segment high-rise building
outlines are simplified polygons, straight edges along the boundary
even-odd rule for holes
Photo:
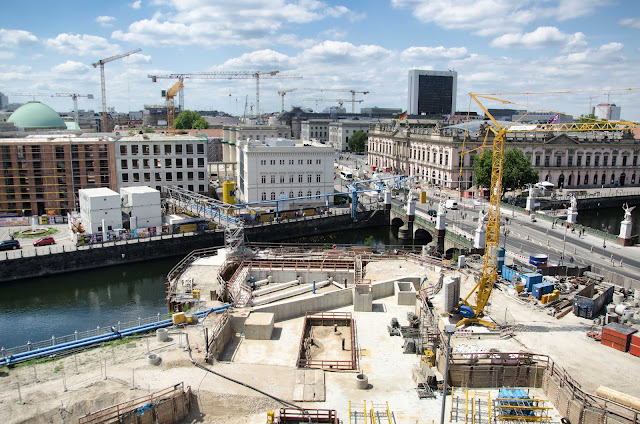
[[[408,74],[408,106],[407,111],[409,115],[454,115],[456,108],[457,80],[457,72],[453,71],[442,71],[410,70]]]
[[[9,104],[8,97],[6,96],[1,92],[0,93],[0,110],[1,110],[6,106]]]
[[[593,108],[593,114],[599,119],[605,119],[611,121],[620,121],[621,107],[619,107],[614,104],[599,104]]]

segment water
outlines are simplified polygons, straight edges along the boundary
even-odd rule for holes
[[[609,233],[618,235],[620,231],[620,223],[624,217],[624,210],[620,207],[615,208],[604,208],[579,211],[577,218],[578,223],[601,231],[608,229]],[[640,234],[640,207],[638,207],[632,211],[632,235]]]
[[[365,244],[374,247],[382,247],[386,245],[420,245],[425,244],[425,241],[419,240],[407,240],[398,238],[398,227],[379,227],[363,229],[344,231],[326,234],[318,236],[311,236],[296,239],[289,241],[295,243],[323,243],[328,245],[337,244]]]
[[[7,283],[0,285],[4,293],[0,297],[0,345],[7,348],[48,339],[54,335],[61,336],[91,329],[113,325],[119,322],[131,321],[160,314],[165,319],[168,310],[165,295],[167,273],[182,257],[126,265]]]

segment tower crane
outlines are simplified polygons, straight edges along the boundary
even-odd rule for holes
[[[86,94],[86,95],[74,93],[55,93],[51,94],[41,93],[4,93],[8,96],[17,96],[40,97],[72,97],[74,104],[74,121],[79,127],[78,106],[78,97],[85,97],[90,100],[94,99],[94,94]]]
[[[336,92],[351,93],[352,97],[351,104],[352,102],[352,113],[355,113],[355,103],[359,103],[363,101],[356,102],[355,95],[358,93],[365,95],[371,93],[368,91],[360,91],[349,89],[325,89],[305,88],[305,90],[313,91],[328,92]]]
[[[301,79],[303,76],[293,75],[281,75],[278,70],[266,72],[256,71],[223,71],[209,72],[187,73],[178,73],[162,75],[147,75],[155,83],[159,79],[177,79],[184,82],[185,79],[250,79],[255,78],[256,82],[256,109],[259,116],[259,90],[261,78],[272,79]],[[184,107],[184,90],[180,90],[179,106],[183,111]]]
[[[102,131],[107,131],[107,118],[106,95],[105,83],[104,64],[106,63],[120,59],[131,55],[139,52],[142,50],[139,48],[128,52],[103,59],[99,60],[91,65],[95,68],[100,66],[101,78],[102,109]]]
[[[478,281],[472,290],[456,307],[453,312],[463,318],[455,325],[459,326],[476,323],[494,328],[494,324],[487,320],[481,318],[490,297],[494,285],[497,280],[498,254],[500,231],[500,209],[502,190],[505,142],[505,136],[510,133],[545,132],[621,131],[640,127],[640,125],[631,122],[617,121],[594,121],[583,123],[533,124],[522,125],[518,123],[502,126],[489,112],[482,104],[479,99],[484,99],[506,103],[514,103],[496,98],[496,94],[476,94],[470,93],[471,98],[482,110],[491,121],[493,125],[488,125],[487,136],[493,132],[492,149],[492,159],[490,197],[486,230],[485,249],[482,272]],[[471,303],[470,298],[475,294],[475,303]],[[546,93],[525,93],[528,94],[550,94]],[[461,156],[466,153],[462,151]]]
[[[174,127],[175,109],[174,98],[180,91],[183,87],[183,83],[179,79],[168,91],[162,90],[162,96],[165,97],[167,106],[167,126],[169,131],[172,132],[176,129]]]
[[[294,89],[290,89],[279,91],[278,90],[278,94],[281,96],[282,102],[281,109],[281,113],[284,113],[284,98],[286,94],[297,90],[297,88],[292,88]]]
[[[352,108],[355,103],[360,103],[364,101],[362,100],[353,100],[337,99],[315,98],[305,98],[307,99],[303,99],[303,101],[326,102],[338,102],[338,103],[341,110],[344,103],[352,103]]]

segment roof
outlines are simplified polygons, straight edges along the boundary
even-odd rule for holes
[[[83,194],[88,197],[92,197],[115,196],[120,196],[120,194],[108,188],[104,187],[99,187],[101,188],[81,189],[79,191],[81,196]]]
[[[130,186],[128,187],[123,187],[120,189],[121,193],[127,193],[131,194],[136,193],[159,193],[159,191],[153,188],[146,186]]]
[[[62,119],[53,109],[46,105],[36,101],[32,101],[25,104],[15,111],[8,120],[8,122],[12,122],[16,126],[25,129],[68,129],[65,123]]]

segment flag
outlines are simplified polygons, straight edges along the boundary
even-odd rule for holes
[[[551,118],[548,123],[551,124],[555,124],[559,123],[559,114],[557,114]]]
[[[407,116],[407,112],[403,112],[405,113],[400,114],[398,118],[400,120],[406,120],[408,115]]]

